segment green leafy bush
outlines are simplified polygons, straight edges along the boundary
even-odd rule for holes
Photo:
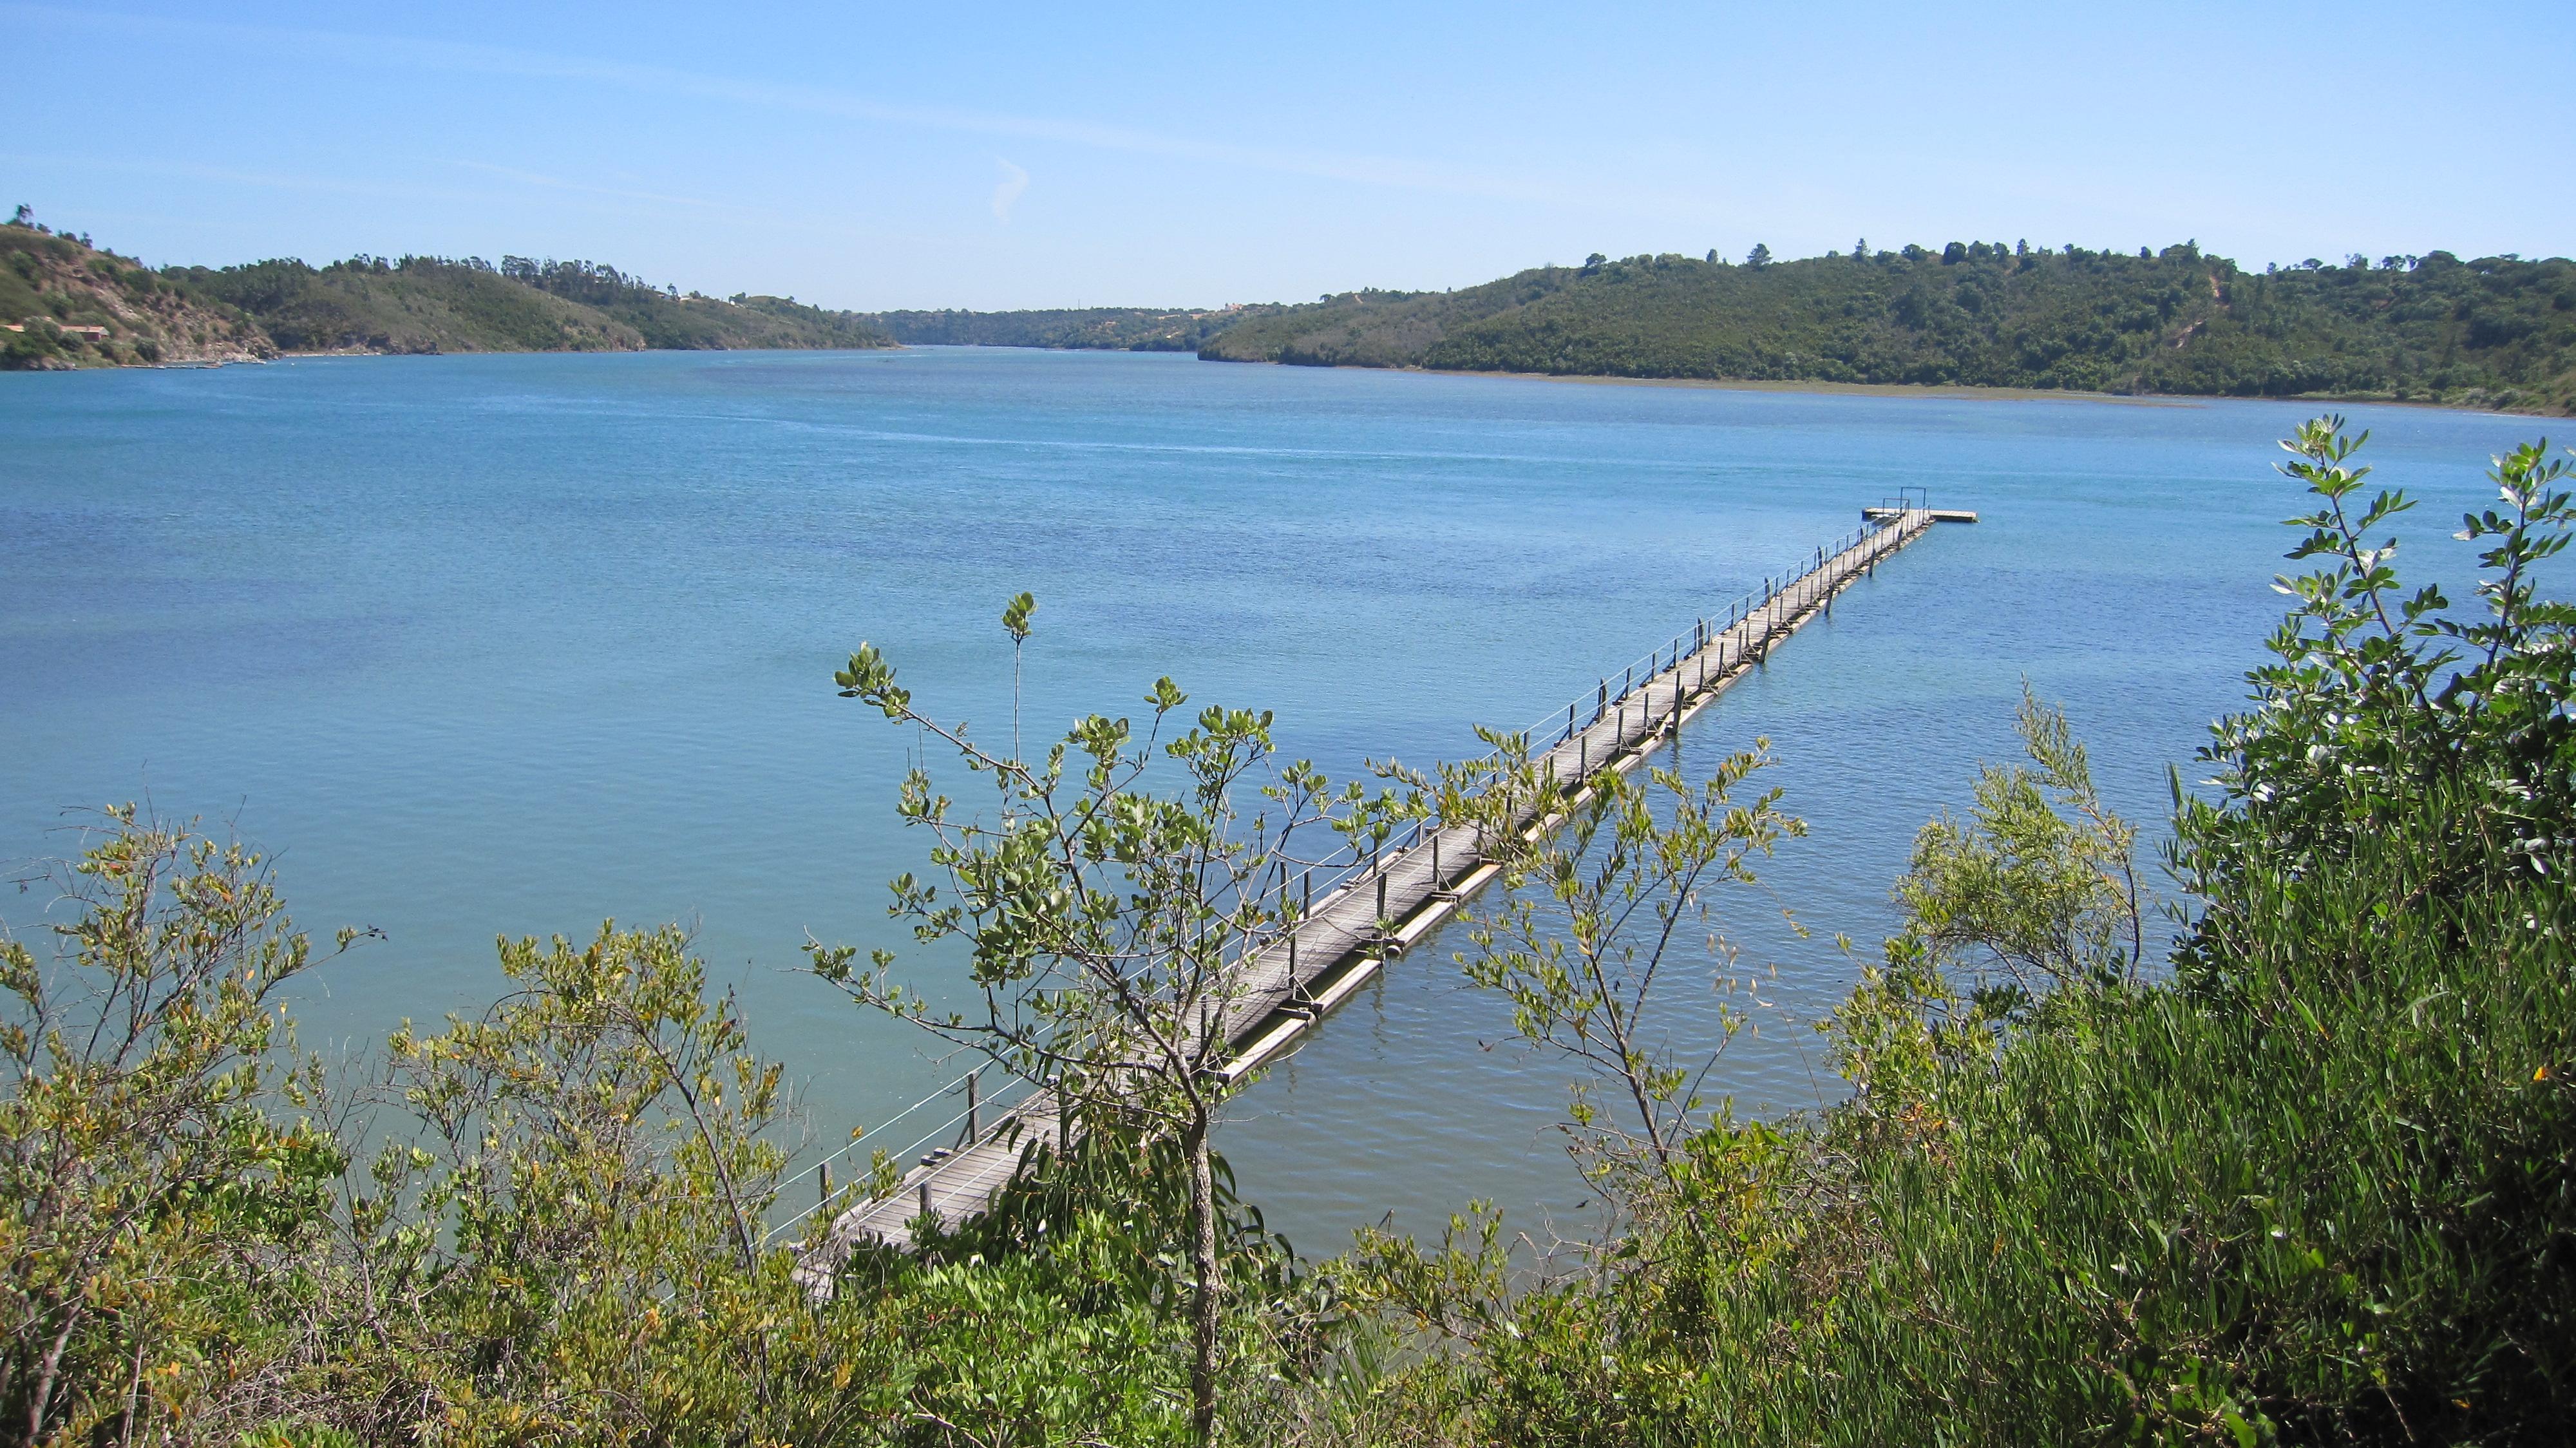
[[[2531,566],[2563,548],[2572,512],[2538,445],[2498,460],[2501,508],[2469,518],[2464,535],[2488,541],[2483,618],[2457,619],[2431,590],[2398,600],[2389,544],[2366,534],[2407,507],[2399,493],[2359,506],[2356,448],[2328,419],[2290,444],[2319,505],[2294,556],[2326,563],[2283,587],[2298,601],[2246,713],[2216,726],[2217,800],[2179,799],[2173,863],[2197,907],[2161,980],[2126,968],[2127,829],[2090,804],[2048,711],[2025,711],[2036,773],[1990,772],[1972,817],[1927,828],[1899,897],[1914,921],[1829,1025],[1852,1099],[1805,1122],[1713,1125],[1688,1144],[1695,1170],[1640,1185],[1673,1196],[1637,1219],[1698,1224],[1616,1243],[1580,1278],[1508,1297],[1488,1233],[1430,1249],[1377,1238],[1345,1269],[1346,1291],[1453,1344],[1383,1385],[1358,1437],[1438,1424],[1464,1441],[1539,1443],[2566,1442],[2576,1411],[2576,973],[2568,951],[2569,611],[2533,596]],[[1995,962],[2051,960],[2042,995],[1991,990]]]

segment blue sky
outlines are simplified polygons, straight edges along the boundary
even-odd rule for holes
[[[14,93],[0,176],[41,218],[158,263],[416,252],[596,258],[687,289],[772,292],[843,307],[1200,304],[1309,297],[1363,285],[1438,289],[1596,251],[1776,252],[1983,238],[2124,248],[2189,239],[2246,263],[2414,252],[2576,252],[2576,171],[2563,86],[2576,52],[2576,5],[1426,5],[1307,3],[1291,6],[416,4],[106,4],[0,6]]]

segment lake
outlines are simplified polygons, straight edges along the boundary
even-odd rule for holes
[[[923,1043],[798,972],[805,938],[915,949],[884,917],[884,880],[921,864],[924,841],[895,827],[893,792],[916,740],[833,690],[830,673],[862,638],[884,647],[923,706],[994,736],[1008,729],[1010,651],[996,615],[1018,589],[1039,598],[1025,716],[1040,735],[1087,711],[1126,712],[1167,672],[1197,699],[1275,709],[1284,747],[1334,772],[1475,753],[1474,723],[1523,724],[1855,524],[1857,510],[1910,485],[1983,521],[1938,529],[1861,584],[1692,727],[1683,767],[1768,736],[1789,807],[1812,827],[1719,914],[1743,949],[1730,999],[1755,1017],[1710,1076],[1748,1112],[1811,1107],[1834,1094],[1813,1030],[1892,922],[1886,893],[1923,821],[1966,800],[1979,761],[2008,758],[2022,680],[2067,709],[2115,803],[2152,823],[2212,715],[2231,707],[2283,602],[2269,587],[2301,502],[2272,445],[2319,405],[1825,395],[1203,364],[1187,357],[928,348],[896,352],[337,358],[220,369],[0,376],[0,853],[18,880],[76,847],[81,811],[132,798],[266,847],[302,926],[375,925],[387,936],[310,978],[297,999],[305,1045],[361,1052],[399,1022],[479,1007],[499,992],[493,937],[681,920],[834,1140],[953,1075]],[[1460,984],[1455,929],[1396,964],[1240,1102],[1223,1141],[1247,1194],[1310,1252],[1383,1215],[1421,1231],[1478,1195],[1530,1222],[1579,1220],[1584,1194],[1551,1138],[1570,1072],[1507,1044],[1508,1012]],[[2384,478],[2418,494],[2399,565],[2459,586],[2469,557],[2446,533],[2489,496],[2484,460],[2544,422],[2422,409],[2349,407]],[[1708,1041],[1720,999],[1704,969],[1671,995],[1673,1030]],[[31,940],[45,921],[41,886],[0,899],[0,919]],[[931,982],[956,979],[953,955],[917,959]]]

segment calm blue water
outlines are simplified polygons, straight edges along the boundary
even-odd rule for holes
[[[1748,950],[1732,1000],[1757,1018],[1712,1077],[1751,1111],[1811,1105],[1831,1092],[1809,1022],[1850,979],[1836,930],[1873,952],[1914,829],[1966,795],[1978,760],[2007,756],[2021,679],[2066,705],[2117,800],[2148,819],[2279,612],[2269,587],[2297,495],[2269,466],[2307,405],[1880,399],[1211,365],[1175,357],[926,349],[894,353],[358,358],[215,370],[0,377],[0,859],[68,854],[81,808],[131,798],[237,829],[272,852],[304,926],[376,925],[390,937],[317,976],[300,1007],[306,1043],[364,1048],[398,1021],[481,1005],[498,991],[492,937],[679,919],[746,1003],[758,1043],[804,1080],[826,1136],[908,1101],[945,1074],[917,1042],[796,973],[804,937],[909,947],[882,918],[883,880],[921,860],[890,814],[910,738],[830,688],[830,671],[862,637],[886,647],[919,699],[990,734],[1008,727],[1008,651],[994,616],[1023,587],[1042,601],[1028,677],[1031,721],[1126,709],[1166,671],[1198,697],[1276,709],[1287,745],[1331,769],[1472,753],[1471,722],[1522,723],[1854,523],[1856,509],[1911,483],[1985,521],[1937,531],[1850,594],[1695,729],[1685,764],[1767,733],[1810,835],[1721,913]],[[1502,1044],[1507,1014],[1458,985],[1448,940],[1414,953],[1249,1096],[1226,1142],[1248,1192],[1310,1249],[1386,1212],[1419,1229],[1478,1194],[1531,1214],[1578,1214],[1582,1195],[1549,1137],[1569,1073]],[[2543,428],[2531,419],[2357,408],[2384,474],[2428,499],[2407,536],[2416,566],[2459,577],[2456,514],[2485,499],[2485,456]],[[1705,1032],[1717,1000],[1704,972],[1672,995],[1676,1030]],[[0,901],[20,936],[40,927],[41,892]]]

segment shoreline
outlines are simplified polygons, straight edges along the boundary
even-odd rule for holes
[[[2198,407],[2231,402],[2268,402],[2412,408],[2506,418],[2549,419],[2576,414],[2513,410],[2422,400],[2324,394],[2245,396],[2218,394],[2119,394],[2077,390],[1954,384],[1851,383],[1817,380],[1667,378],[1402,367],[1368,368],[1335,363],[1328,370],[1381,371],[1456,378],[1498,378],[1563,383],[1956,400],[2047,401],[2151,407]],[[1239,365],[1305,365],[1263,361]]]
[[[2166,394],[2119,394],[2061,389],[2005,387],[1968,384],[1853,383],[1822,380],[1725,379],[1636,377],[1600,374],[1568,374],[1420,368],[1392,369],[1446,377],[1502,378],[1579,384],[1695,388],[1718,390],[1933,399],[2057,401],[2150,407],[2196,407],[2219,401],[2308,399],[2245,399]]]
[[[2036,401],[2143,407],[2199,407],[2228,402],[2270,402],[2411,408],[2507,418],[2547,419],[2576,415],[2416,400],[2322,394],[2254,396],[2174,394],[2121,394],[2079,390],[1956,384],[1856,383],[1821,380],[1727,379],[1635,376],[1327,364],[1314,370],[1394,373],[1433,377],[1518,380],[1568,384],[1975,401]],[[901,352],[921,345],[1069,353],[1128,352],[1115,348],[1019,347],[1000,344],[893,344],[881,347],[817,348],[632,348],[402,352],[370,348],[282,351],[271,357],[244,355],[147,363],[114,363],[99,367],[9,369],[29,371],[206,370],[224,366],[314,359],[419,356],[580,355],[742,351],[819,352]],[[1197,361],[1272,367],[1309,366],[1269,360],[1207,358],[1184,352],[1156,352],[1136,355],[1188,356]]]

